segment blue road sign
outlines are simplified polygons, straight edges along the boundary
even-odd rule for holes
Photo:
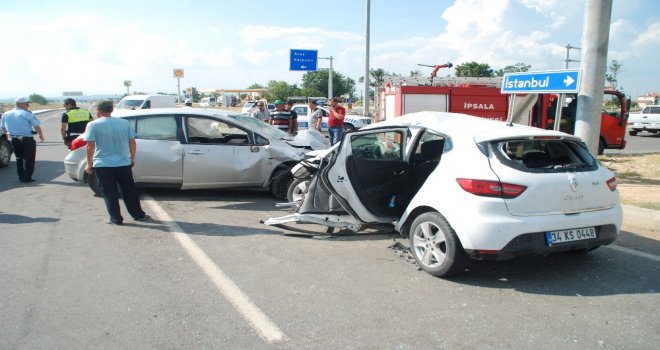
[[[570,70],[544,71],[532,72],[508,73],[504,75],[501,89],[501,93],[506,94],[544,93],[577,93],[579,90],[581,73],[579,69],[574,69]]]
[[[308,50],[290,49],[290,71],[317,71],[318,54],[318,50]]]

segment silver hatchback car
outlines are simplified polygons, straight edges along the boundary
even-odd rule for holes
[[[292,179],[290,168],[303,158],[305,153],[313,149],[322,149],[328,146],[323,136],[319,133],[303,132],[293,137],[269,125],[249,116],[224,111],[189,108],[164,108],[116,113],[112,116],[127,119],[136,131],[137,135],[136,165],[133,171],[135,182],[140,187],[157,187],[183,189],[232,188],[247,188],[271,191],[276,198],[285,198]],[[86,152],[82,142],[74,142],[79,148],[72,150],[64,160],[65,171],[73,180],[88,184],[95,193],[100,193],[95,177],[85,173]]]

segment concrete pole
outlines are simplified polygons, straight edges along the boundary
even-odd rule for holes
[[[578,95],[578,102],[576,116],[575,134],[584,140],[592,154],[597,154],[600,140],[600,134],[601,116],[607,59],[609,34],[612,8],[612,0],[587,0],[585,6],[585,14],[580,65],[582,72],[582,78],[580,91]]]
[[[333,94],[333,57],[331,56],[329,56],[330,66],[329,70],[328,87],[328,100],[332,99],[334,97]]]
[[[366,40],[365,57],[364,87],[363,110],[363,115],[370,116],[369,102],[370,96],[369,92],[370,72],[370,13],[370,0],[366,0],[366,32],[365,36]]]

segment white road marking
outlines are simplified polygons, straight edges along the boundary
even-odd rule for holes
[[[655,255],[643,252],[628,248],[617,245],[608,245],[603,247],[608,248],[615,250],[626,253],[653,260],[660,262],[660,257]]]
[[[259,334],[263,338],[270,343],[285,341],[287,338],[285,334],[254,304],[250,300],[239,288],[206,254],[181,228],[157,202],[152,199],[147,197],[143,202],[150,208],[155,217],[159,220],[167,223],[169,230],[174,236],[179,243],[223,295],[251,325]]]

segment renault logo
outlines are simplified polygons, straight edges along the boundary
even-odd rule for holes
[[[571,177],[569,184],[571,189],[573,192],[577,192],[578,188],[578,182],[576,178],[575,177]]]

